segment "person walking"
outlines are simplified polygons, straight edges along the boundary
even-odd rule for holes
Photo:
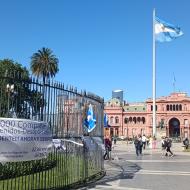
[[[152,143],[152,148],[155,149],[156,149],[156,137],[154,135]]]
[[[162,157],[164,157],[166,154],[166,138],[164,137],[162,137],[161,144],[162,151],[161,156]]]
[[[136,155],[139,156],[140,152],[140,142],[137,136],[135,136],[134,141],[135,148],[136,152]]]
[[[147,144],[146,144],[148,148],[149,146],[150,137],[149,135],[146,139]]]
[[[188,149],[189,145],[189,139],[186,137],[183,141],[183,143],[185,147],[185,149]]]
[[[116,135],[114,138],[114,145],[116,145],[117,139]]]
[[[143,146],[142,137],[141,135],[138,136],[139,144],[139,152],[141,156],[142,154],[142,150]]]
[[[112,144],[112,143],[109,137],[106,137],[104,141],[105,147],[105,153],[103,157],[104,157],[104,160],[108,160],[111,159],[111,155],[110,155]]]
[[[145,133],[142,137],[143,150],[144,149],[145,150],[147,138],[146,139]]]
[[[149,148],[152,149],[153,141],[153,139],[151,135],[149,138]]]
[[[135,136],[134,143],[136,151],[136,155],[139,156],[139,154],[142,155],[142,139],[140,135],[138,136],[139,137]]]
[[[166,137],[166,149],[167,153],[166,151],[166,156],[170,156],[168,154],[169,152],[171,157],[175,156],[174,155],[172,151],[171,152],[172,140],[170,138]]]

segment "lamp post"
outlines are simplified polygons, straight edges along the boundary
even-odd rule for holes
[[[12,92],[13,94],[14,90],[14,84],[10,85],[11,84],[7,84],[6,87],[6,91],[8,94],[8,99],[7,106],[8,110],[7,113],[7,117],[9,116],[10,104],[9,106],[10,102],[10,96]]]

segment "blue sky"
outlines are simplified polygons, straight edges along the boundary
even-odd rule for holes
[[[190,1],[186,0],[161,0],[157,1],[145,0],[26,0],[1,0],[0,13],[0,24],[1,28],[0,39],[0,59],[10,58],[30,68],[30,58],[32,54],[43,47],[51,48],[60,61],[59,66],[60,70],[55,79],[60,81],[94,93],[108,100],[113,89],[124,89],[124,99],[130,102],[143,101],[152,96],[152,14],[153,8],[156,8],[156,15],[162,19],[169,22],[180,26],[184,32],[183,36],[171,42],[159,44],[157,44],[157,97],[169,95],[173,90],[173,73],[175,74],[176,84],[176,91],[186,91],[190,96],[190,63],[190,28],[189,23],[190,13],[189,9],[190,5]]]

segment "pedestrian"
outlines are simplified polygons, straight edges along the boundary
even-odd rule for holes
[[[152,143],[153,149],[156,149],[156,137],[154,135]]]
[[[111,155],[110,155],[112,144],[112,143],[109,137],[106,137],[104,141],[105,147],[105,153],[103,157],[104,157],[104,160],[108,160],[111,159]]]
[[[149,148],[152,149],[153,139],[151,135],[149,138]]]
[[[147,139],[145,135],[145,133],[142,137],[143,150],[144,148],[145,150],[146,144]]]
[[[164,137],[162,137],[161,144],[162,152],[161,157],[164,157],[166,154],[166,138]]]
[[[168,152],[169,154],[170,152],[170,156],[173,157],[174,155],[172,151],[171,152],[172,140],[170,138],[166,137],[166,149],[167,153],[166,151],[166,156],[169,156]]]
[[[149,147],[150,136],[148,136],[146,140],[147,144],[147,147]]]
[[[183,141],[183,143],[186,149],[188,149],[189,145],[189,139],[186,137]]]
[[[137,136],[135,136],[134,141],[135,148],[136,152],[136,155],[139,156],[140,152],[140,142]]]
[[[142,137],[141,135],[138,136],[139,144],[139,152],[141,156],[142,154],[142,150],[143,146]]]
[[[117,137],[114,137],[114,145],[116,145]]]

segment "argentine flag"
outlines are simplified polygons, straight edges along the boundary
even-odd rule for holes
[[[166,22],[162,20],[157,17],[155,17],[155,37],[156,41],[161,42],[168,42],[173,40],[174,39],[178,38],[179,36],[183,35],[183,33],[179,27],[173,25]]]
[[[84,122],[84,124],[86,127],[88,132],[91,132],[96,126],[96,119],[94,114],[93,111],[92,105],[90,104],[87,112],[87,116]]]

